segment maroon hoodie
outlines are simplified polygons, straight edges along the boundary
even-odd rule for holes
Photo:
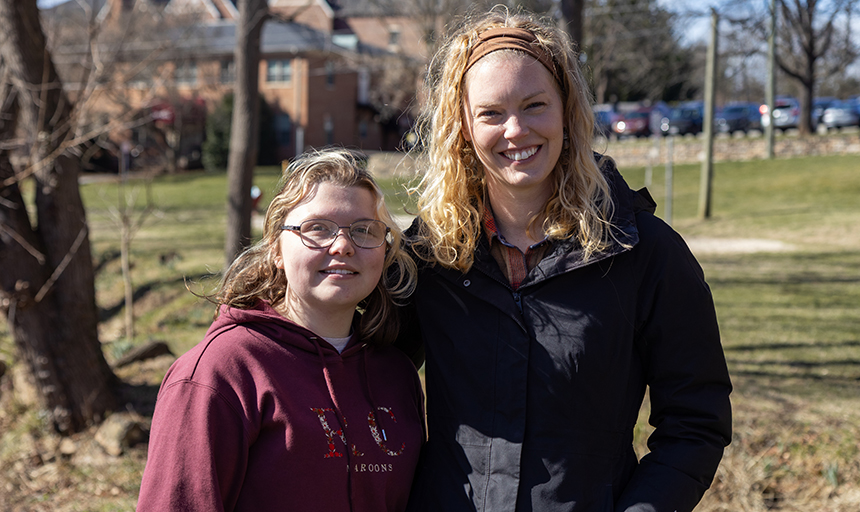
[[[278,315],[268,304],[262,303],[254,310],[240,310],[224,306],[202,342],[175,361],[162,382],[153,418],[148,455],[137,511],[296,511],[359,512],[404,511],[423,438],[423,392],[413,363],[397,349],[373,347],[353,337],[341,355],[324,339]]]

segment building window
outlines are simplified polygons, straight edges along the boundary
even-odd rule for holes
[[[179,64],[176,69],[175,74],[175,80],[177,84],[193,85],[197,85],[197,66],[196,62],[191,61],[187,61]]]
[[[327,61],[325,65],[326,75],[326,86],[330,89],[334,87],[335,83],[335,66],[333,62]]]
[[[388,43],[390,47],[397,47],[400,43],[400,39],[401,33],[399,27],[393,27],[389,29],[389,39]]]
[[[292,69],[290,60],[269,60],[267,63],[267,73],[266,78],[267,82],[287,82],[291,81]]]
[[[274,123],[275,135],[276,141],[279,146],[291,146],[292,128],[292,122],[290,116],[287,114],[279,114],[275,116]]]
[[[159,69],[154,65],[150,63],[140,68],[136,68],[137,70],[136,74],[132,76],[128,79],[129,86],[133,88],[148,88],[152,86],[154,82],[153,78],[159,75]]]
[[[230,60],[224,60],[219,64],[221,64],[220,71],[220,82],[223,84],[232,84],[235,79],[235,65],[234,61]]]

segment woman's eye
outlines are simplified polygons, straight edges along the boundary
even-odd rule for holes
[[[535,102],[528,104],[526,108],[529,109],[539,108],[544,106],[547,105],[543,102]]]

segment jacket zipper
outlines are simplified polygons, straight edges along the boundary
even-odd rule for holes
[[[523,314],[523,310],[521,296],[519,292],[515,290],[512,290],[513,298],[521,315]]]

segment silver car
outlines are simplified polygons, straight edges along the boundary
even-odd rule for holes
[[[825,110],[821,120],[827,129],[836,129],[849,126],[856,126],[860,125],[860,100],[856,99],[839,101],[832,104]]]

